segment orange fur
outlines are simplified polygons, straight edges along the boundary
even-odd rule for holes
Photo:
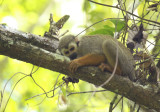
[[[81,57],[73,60],[73,61],[70,62],[70,66],[69,67],[70,71],[75,72],[76,71],[78,67],[90,65],[98,65],[102,63],[103,62],[105,62],[105,56],[104,55],[96,54],[88,54],[86,55]]]
[[[74,72],[76,71],[78,67],[92,65],[99,65],[99,67],[102,71],[106,71],[104,70],[111,72],[113,72],[114,67],[111,66],[107,64],[105,64],[106,59],[104,55],[96,54],[88,54],[86,55],[81,57],[73,60],[73,61],[70,62],[70,66],[69,67],[70,71]],[[120,67],[117,66],[116,73],[117,74],[121,75],[121,71],[122,72],[120,68]]]

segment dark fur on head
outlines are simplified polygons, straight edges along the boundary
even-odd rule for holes
[[[65,35],[67,36],[63,37],[60,39],[58,49],[61,50],[61,48],[67,48],[69,43],[75,39],[75,36],[73,35]]]

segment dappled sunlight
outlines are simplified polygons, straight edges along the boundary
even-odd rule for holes
[[[8,26],[15,29],[18,29],[18,23],[16,19],[14,17],[10,16],[7,16],[3,18],[1,22],[4,23]]]

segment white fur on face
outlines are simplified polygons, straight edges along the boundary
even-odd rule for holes
[[[68,46],[68,49],[64,48],[61,49],[61,53],[65,56],[69,57],[70,55],[76,52],[77,52],[77,44],[75,42],[71,42]]]

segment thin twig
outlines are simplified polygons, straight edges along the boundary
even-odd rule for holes
[[[137,110],[137,112],[139,112],[141,107],[140,104]]]
[[[100,92],[104,92],[109,90],[98,90],[96,91],[90,91],[78,92],[69,93],[67,96],[69,96],[75,94],[76,94],[89,93],[97,92],[95,93]]]
[[[121,112],[123,112],[123,96],[122,99],[122,105]]]
[[[27,75],[21,78],[21,79],[17,81],[12,90],[6,103],[4,108],[3,112],[5,112],[5,110],[7,106],[13,92],[18,83],[22,80],[28,76],[30,75]]]
[[[142,18],[132,13],[120,8],[116,6],[109,5],[100,3],[90,0],[87,1],[89,1],[96,4],[109,7],[116,8],[121,10],[125,12],[134,16],[143,20],[147,21],[158,24],[159,26],[160,24],[160,23],[155,21],[150,20]]]
[[[112,109],[114,109],[123,98],[123,96],[122,96],[115,105]]]
[[[64,84],[66,83],[64,81],[63,83],[59,85],[59,86],[54,89],[47,92],[42,93],[31,97],[27,99],[25,99],[26,101],[39,96],[43,95],[47,93],[49,93],[56,90],[57,89]]]
[[[118,96],[118,94],[116,94],[113,99],[110,103],[109,112],[112,112],[113,108],[113,106]]]
[[[54,95],[54,91],[58,82],[59,76],[62,74],[60,73],[56,79],[56,83],[55,81],[53,92],[53,97]]]
[[[1,98],[0,105],[1,103],[0,108],[2,106],[4,93],[5,91],[5,89],[10,80],[15,76],[20,73],[21,74],[26,75],[26,76],[28,75],[21,72],[17,72],[19,73],[16,73],[10,78],[9,79],[5,84],[5,85],[2,91],[1,92]]]

